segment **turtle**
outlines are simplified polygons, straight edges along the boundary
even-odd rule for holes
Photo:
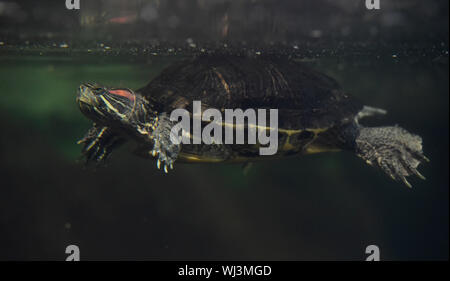
[[[422,151],[422,138],[398,126],[365,127],[360,121],[367,117],[386,114],[386,110],[365,105],[342,89],[335,79],[314,69],[302,62],[288,57],[208,54],[189,58],[170,65],[144,87],[137,90],[109,87],[96,83],[83,83],[78,88],[77,103],[82,113],[92,121],[93,125],[78,143],[82,145],[82,154],[87,162],[104,163],[114,149],[128,141],[136,142],[135,154],[156,160],[157,167],[167,172],[172,169],[175,161],[192,163],[199,162],[217,163],[222,162],[235,162],[250,163],[260,160],[332,151],[351,151],[370,165],[380,169],[393,179],[411,187],[406,177],[413,175],[426,179],[417,169],[420,163],[429,161]],[[202,144],[186,144],[173,142],[173,129],[176,123],[169,115],[176,109],[185,109],[192,114],[193,101],[202,101],[202,108],[214,108],[222,112],[226,109],[278,109],[278,151],[273,155],[259,155],[258,150],[259,144],[226,144],[222,143]],[[224,122],[223,126],[231,125]]]

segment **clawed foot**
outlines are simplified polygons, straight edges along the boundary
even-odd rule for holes
[[[402,181],[405,185],[411,188],[412,186],[406,179],[407,176],[415,175],[424,180],[425,178],[417,169],[418,165],[423,161],[429,162],[429,159],[420,151],[414,151],[407,149],[402,149],[392,153],[388,159],[380,155],[376,160],[377,165],[387,174],[393,179],[398,181]]]
[[[84,138],[78,141],[77,144],[83,144],[82,153],[84,155],[86,164],[90,163],[92,160],[98,164],[105,163],[106,159],[110,156],[113,149],[124,142],[122,138],[111,132],[111,130],[107,127],[100,127],[93,126],[86,134]]]
[[[377,127],[375,128],[362,128],[359,135],[356,140],[358,156],[366,160],[368,164],[379,167],[394,180],[401,181],[408,187],[412,187],[405,177],[415,175],[424,180],[426,179],[417,169],[420,163],[430,161],[423,153],[422,148],[422,140],[420,136],[414,135],[399,127]]]
[[[160,169],[163,165],[165,173],[168,173],[168,168],[173,169],[173,165],[176,160],[181,148],[181,144],[176,144],[172,142],[171,135],[172,123],[167,115],[163,113],[155,120],[155,128],[151,134],[151,138],[154,142],[154,146],[150,153],[154,157],[158,157],[157,162],[157,168]]]

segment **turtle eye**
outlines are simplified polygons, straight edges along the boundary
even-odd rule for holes
[[[131,93],[131,91],[124,89],[115,89],[113,90],[109,90],[109,93],[119,96],[124,97],[134,102],[135,100],[135,95]]]
[[[100,95],[104,93],[105,91],[105,89],[100,87],[95,87],[97,88],[93,88],[93,92],[98,95]]]

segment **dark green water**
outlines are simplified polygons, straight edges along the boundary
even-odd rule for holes
[[[365,246],[372,244],[379,245],[383,259],[448,259],[448,207],[449,79],[448,55],[443,47],[433,53],[397,53],[393,48],[375,52],[351,53],[347,56],[322,55],[297,58],[337,79],[345,89],[366,104],[387,109],[387,117],[369,121],[373,125],[399,125],[421,136],[424,141],[424,152],[432,161],[419,168],[428,180],[411,179],[414,189],[409,189],[367,165],[351,153],[329,153],[255,164],[248,175],[244,176],[239,165],[177,164],[174,171],[166,175],[156,169],[154,162],[138,158],[128,152],[133,148],[126,147],[115,153],[106,168],[86,169],[77,161],[80,149],[76,142],[90,126],[90,122],[80,113],[75,102],[76,89],[81,82],[93,81],[112,86],[136,89],[146,84],[170,63],[182,59],[186,55],[121,55],[83,50],[70,52],[0,49],[0,93],[1,165],[0,228],[2,232],[0,259],[65,259],[64,248],[70,244],[79,244],[84,259],[357,259],[365,259]]]

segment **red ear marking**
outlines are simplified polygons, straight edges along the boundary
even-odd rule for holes
[[[127,98],[132,101],[134,102],[135,100],[135,95],[133,95],[130,91],[122,89],[118,89],[114,90],[110,90],[109,93],[120,96]]]

